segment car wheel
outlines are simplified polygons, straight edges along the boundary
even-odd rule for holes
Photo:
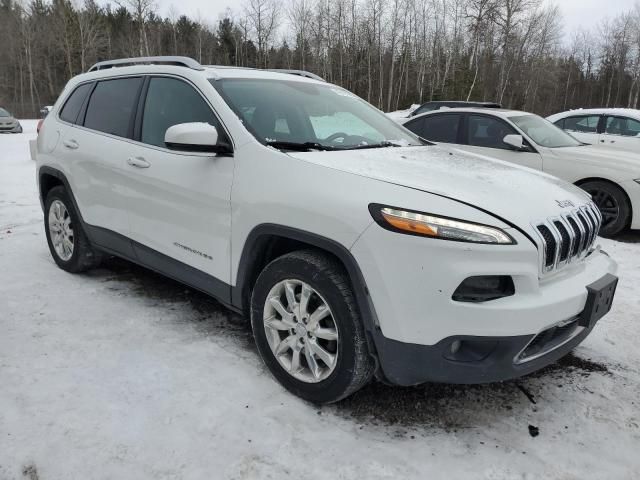
[[[598,207],[602,215],[602,226],[599,234],[604,237],[612,237],[622,232],[628,226],[631,213],[631,206],[627,197],[623,190],[619,187],[611,183],[603,181],[589,181],[580,185],[581,188],[589,193]]]
[[[362,387],[369,381],[373,373],[374,364],[369,354],[362,324],[347,276],[341,264],[330,256],[310,250],[294,252],[278,258],[270,263],[259,276],[251,296],[251,318],[253,332],[260,355],[271,372],[285,388],[304,399],[319,404],[331,403],[341,400]]]
[[[45,229],[48,245],[52,256],[57,265],[64,270],[73,273],[78,273],[98,266],[103,255],[92,247],[82,228],[81,223],[68,194],[62,185],[51,189],[47,195],[45,203]]]

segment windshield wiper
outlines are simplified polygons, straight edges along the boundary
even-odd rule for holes
[[[337,150],[337,148],[320,144],[316,142],[300,142],[278,141],[268,141],[264,143],[268,146],[271,146],[278,149],[300,151],[319,150],[326,151],[330,151]]]
[[[403,146],[396,143],[388,141],[383,141],[383,142],[371,144],[365,144],[352,146],[348,147],[343,147],[339,150],[350,150],[369,149],[378,148],[399,147]]]

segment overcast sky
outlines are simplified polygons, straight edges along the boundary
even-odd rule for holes
[[[547,0],[548,3],[554,3],[559,6],[564,19],[565,34],[568,38],[572,32],[579,28],[589,28],[595,26],[601,18],[612,17],[633,7],[637,0]],[[174,9],[180,14],[185,14],[193,18],[197,17],[199,13],[209,24],[216,24],[219,17],[228,8],[239,9],[240,0],[157,0],[160,15],[166,16],[170,6],[174,4]]]

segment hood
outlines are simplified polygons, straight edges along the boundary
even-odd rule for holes
[[[291,156],[323,166],[394,184],[416,189],[461,201],[492,213],[529,231],[530,223],[563,213],[563,209],[559,204],[570,200],[576,207],[590,202],[590,197],[582,190],[555,177],[530,169],[480,155],[440,146],[424,146],[325,152],[291,152]]]
[[[583,164],[590,164],[602,169],[608,170],[610,178],[616,179],[620,182],[640,178],[640,154],[626,151],[610,149],[603,147],[588,145],[583,146],[546,149],[553,155],[559,158],[581,162]]]

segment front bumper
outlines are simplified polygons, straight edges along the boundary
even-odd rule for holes
[[[19,122],[17,124],[9,126],[4,125],[0,124],[0,133],[22,133],[23,131],[22,127]]]
[[[594,311],[588,306],[580,315],[555,325],[535,335],[527,335],[508,337],[479,337],[461,336],[449,337],[432,346],[408,344],[384,338],[382,335],[374,335],[379,362],[382,367],[382,377],[390,383],[406,386],[429,382],[465,384],[475,384],[495,382],[508,380],[532,373],[556,361],[568,353],[585,339],[592,331],[596,323],[587,321]],[[602,280],[609,281],[613,278],[617,284],[617,278],[607,274]]]
[[[539,258],[535,245],[517,230],[508,231],[517,239],[517,245],[503,246],[465,244],[397,234],[372,225],[351,249],[362,271],[377,319],[371,331],[383,377],[394,384],[409,385],[432,381],[452,383],[481,383],[505,380],[533,372],[565,355],[589,334],[593,327],[573,329],[556,344],[545,345],[542,354],[520,362],[515,359],[535,337],[579,317],[585,309],[588,295],[587,286],[617,272],[617,264],[598,248],[584,259],[569,265],[547,279],[539,280]],[[459,284],[469,276],[510,275],[515,285],[515,295],[482,303],[466,303],[454,301],[451,296]],[[452,344],[458,340],[462,348],[452,355]]]

